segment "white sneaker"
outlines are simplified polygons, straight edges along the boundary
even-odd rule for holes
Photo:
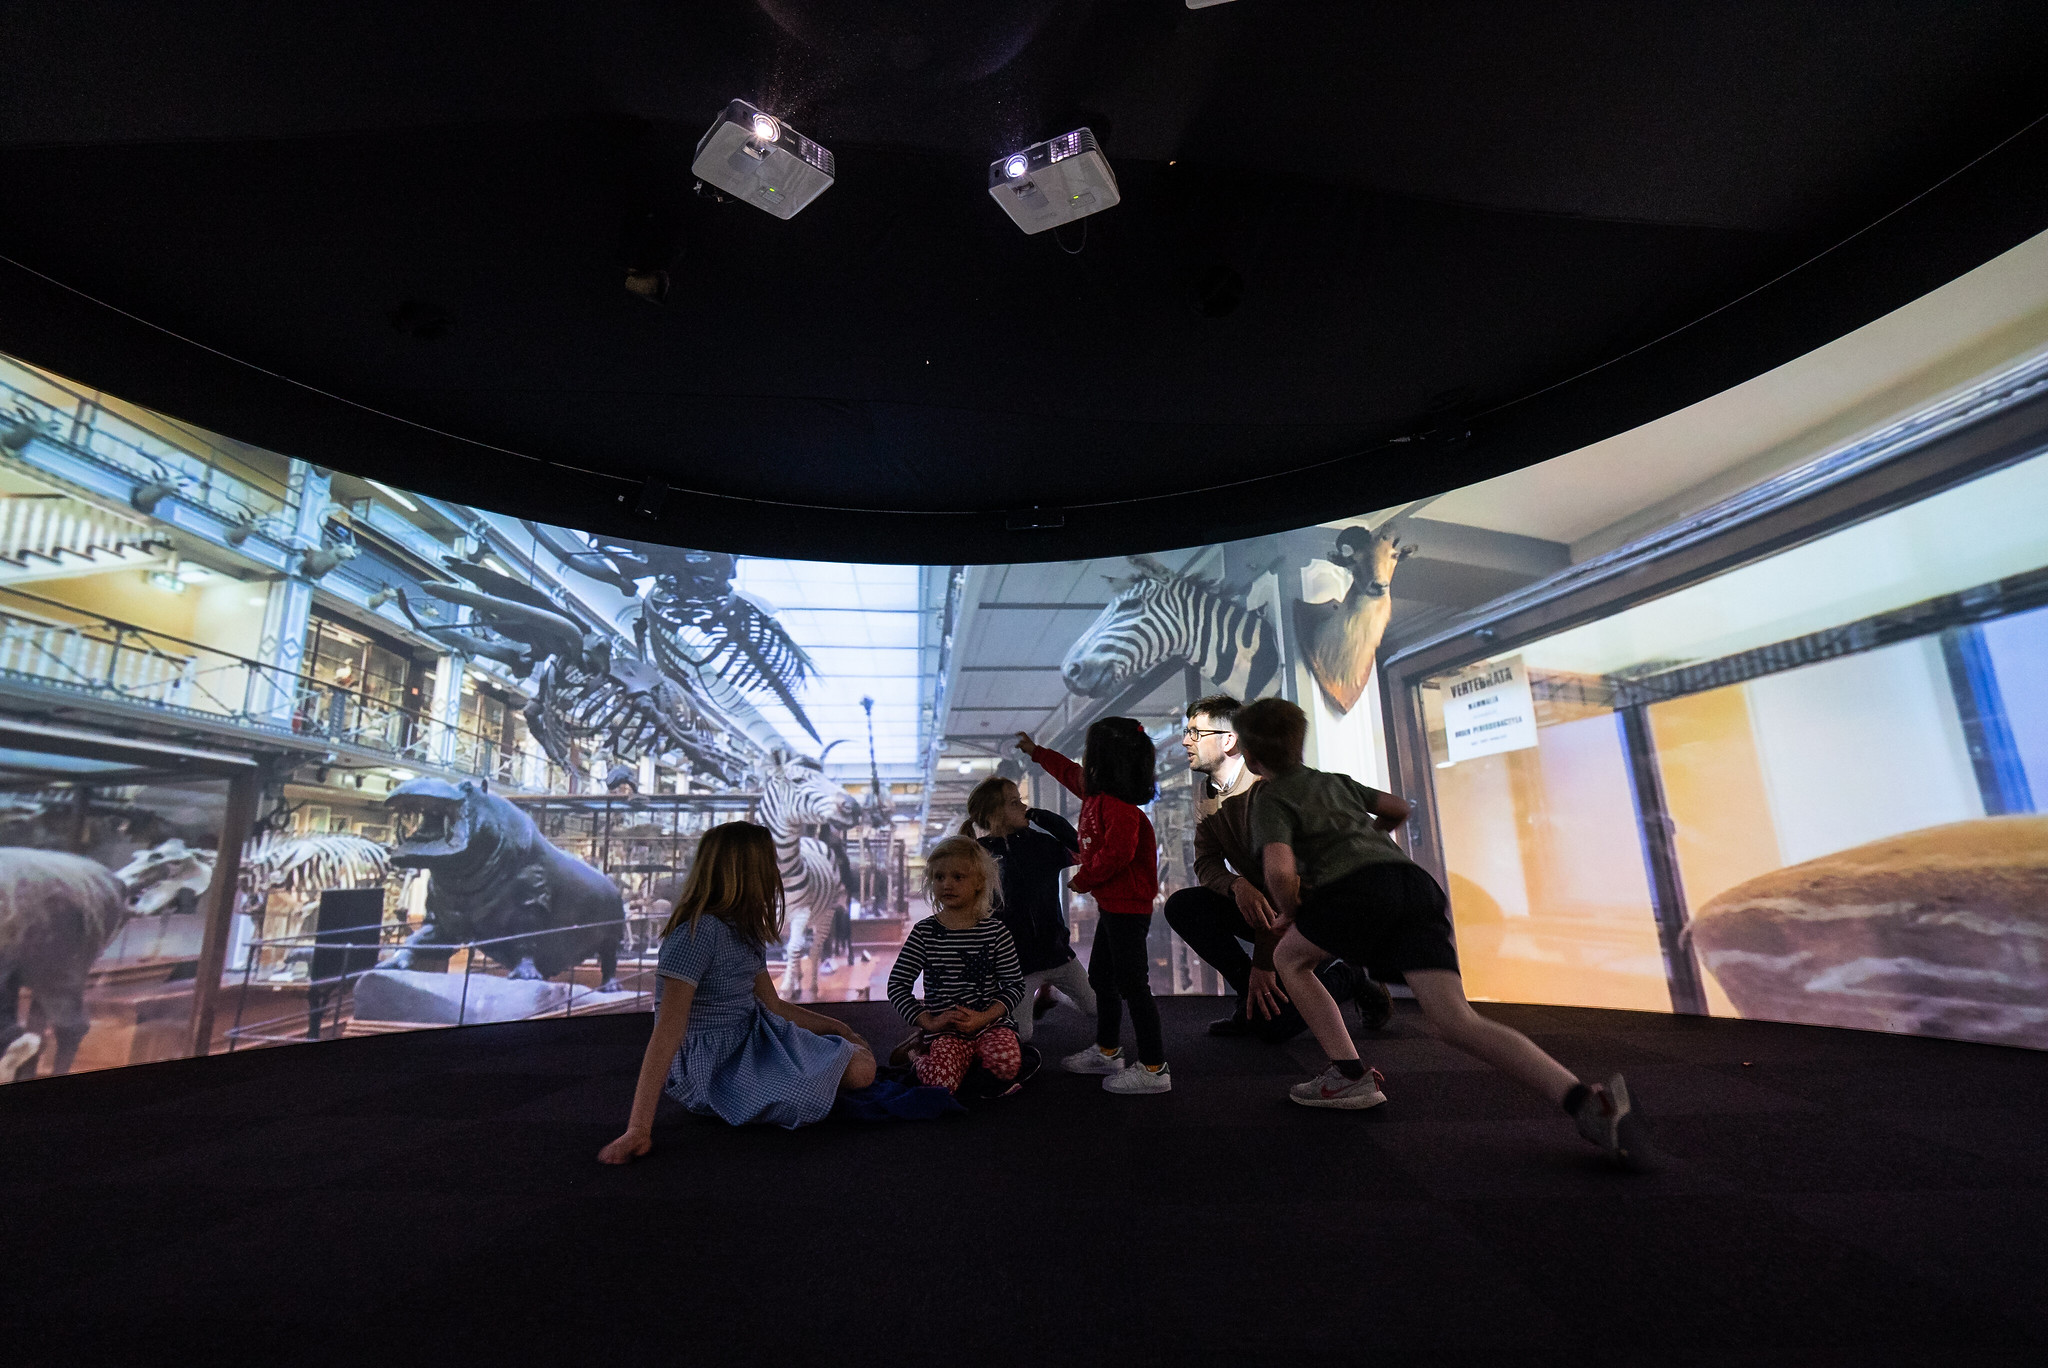
[[[1088,1046],[1061,1059],[1062,1067],[1068,1071],[1081,1074],[1110,1075],[1121,1073],[1126,1066],[1121,1050],[1114,1054],[1105,1055],[1096,1046]]]
[[[1384,1079],[1377,1069],[1370,1069],[1358,1080],[1349,1079],[1332,1064],[1318,1077],[1290,1088],[1289,1097],[1298,1104],[1311,1107],[1339,1109],[1367,1109],[1384,1103],[1387,1099],[1381,1088]]]
[[[1162,1064],[1157,1072],[1141,1066],[1126,1068],[1114,1075],[1104,1079],[1103,1087],[1105,1091],[1122,1094],[1144,1094],[1170,1092],[1172,1087],[1169,1065]]]
[[[33,1033],[25,1033],[16,1037],[0,1055],[0,1084],[14,1081],[19,1070],[39,1054],[42,1044],[40,1035]]]
[[[1621,1074],[1614,1074],[1604,1088],[1594,1084],[1573,1116],[1582,1137],[1601,1147],[1621,1168],[1641,1172],[1656,1168],[1658,1160],[1650,1145],[1642,1115],[1632,1101],[1627,1084]]]

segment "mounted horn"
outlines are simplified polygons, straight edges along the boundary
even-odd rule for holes
[[[1154,556],[1143,554],[1126,556],[1126,560],[1145,574],[1152,577],[1169,579],[1178,578],[1177,574]]]

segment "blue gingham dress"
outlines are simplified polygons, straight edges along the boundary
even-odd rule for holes
[[[755,996],[755,980],[765,969],[765,950],[741,940],[724,921],[706,913],[692,926],[685,921],[663,940],[658,975],[697,985],[683,1043],[670,1067],[665,1092],[695,1113],[716,1116],[732,1124],[771,1123],[793,1128],[823,1119],[833,1107],[838,1086],[855,1048],[844,1038],[819,1036],[767,1011]]]

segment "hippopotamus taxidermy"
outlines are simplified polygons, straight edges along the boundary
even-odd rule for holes
[[[41,1050],[41,1037],[25,1029],[18,1019],[18,989],[29,988],[35,1005],[55,1030],[54,1074],[68,1073],[91,1022],[83,1000],[87,974],[128,913],[126,887],[97,862],[68,853],[24,848],[0,848],[0,1082],[12,1081]]]
[[[431,954],[445,967],[447,954],[412,950],[412,946],[488,940],[480,949],[517,979],[551,978],[597,955],[603,971],[603,991],[617,991],[616,962],[625,917],[621,892],[605,875],[547,842],[531,819],[511,803],[466,781],[458,786],[425,777],[404,783],[385,802],[396,811],[401,839],[391,849],[392,865],[430,871],[425,922],[382,967],[407,970]]]

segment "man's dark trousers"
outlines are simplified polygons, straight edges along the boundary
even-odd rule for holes
[[[1240,1014],[1248,1011],[1245,999],[1252,962],[1243,943],[1255,940],[1255,929],[1243,918],[1234,899],[1199,885],[1178,890],[1168,898],[1164,914],[1169,925],[1195,953],[1219,972],[1237,995]],[[1307,1026],[1291,1003],[1284,1006],[1280,1016],[1269,1021],[1252,1014],[1248,1017],[1257,1035],[1270,1041],[1288,1040]],[[1357,972],[1332,959],[1317,972],[1340,1003],[1356,995]]]

